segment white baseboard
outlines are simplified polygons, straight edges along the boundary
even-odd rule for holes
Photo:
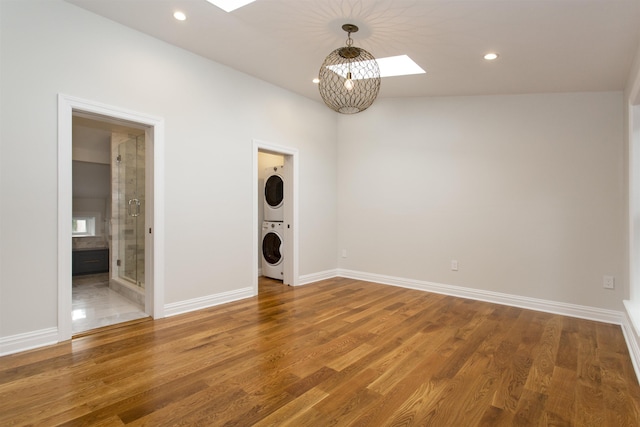
[[[304,275],[299,276],[296,286],[299,286],[308,284],[322,280],[333,278],[338,276],[338,270],[335,269]]]
[[[58,328],[48,328],[0,338],[0,356],[11,354],[28,350],[58,343]]]
[[[252,287],[239,289],[206,296],[164,305],[164,312],[166,317],[172,316],[193,311],[210,307],[238,300],[251,297],[255,295]]]
[[[635,304],[629,300],[624,300],[623,302],[625,307],[627,319],[632,327],[633,331],[635,331],[635,336],[640,336],[640,304]]]
[[[622,312],[592,307],[539,299],[495,292],[411,279],[368,273],[342,269],[338,269],[337,276],[351,278],[419,290],[476,300],[545,312],[615,324],[622,325],[624,316]]]
[[[630,308],[625,300],[625,305],[626,311],[623,320],[622,328],[624,337],[628,348],[637,379],[640,381],[640,338],[637,333],[637,326],[633,325],[634,318],[631,313]]]
[[[640,332],[640,308],[631,306],[630,302],[624,300],[626,311],[624,312],[539,299],[488,291],[430,282],[369,273],[342,269],[337,269],[337,276],[368,281],[436,293],[500,304],[573,317],[620,325],[628,348],[636,376],[636,380],[640,380],[640,338],[636,332]]]
[[[431,282],[343,269],[335,269],[299,276],[297,285],[303,285],[336,277],[342,277],[368,281],[436,293],[506,305],[545,312],[621,325],[636,373],[640,379],[640,342],[633,326],[634,320],[629,313],[526,297],[483,290],[462,287]],[[167,317],[210,307],[254,296],[253,287],[239,289],[164,305],[165,314]],[[54,327],[0,338],[0,356],[58,343],[58,330]]]

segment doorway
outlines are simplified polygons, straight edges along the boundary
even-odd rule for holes
[[[263,245],[262,244],[264,215],[259,214],[264,212],[264,182],[265,176],[262,172],[263,166],[283,166],[277,170],[283,177],[283,184],[282,188],[284,201],[282,205],[282,222],[277,217],[274,224],[277,228],[277,234],[282,236],[282,243],[279,247],[282,260],[282,283],[285,285],[296,286],[298,276],[298,233],[297,229],[298,219],[298,150],[257,140],[253,140],[253,180],[254,184],[253,199],[254,244],[253,277],[253,285],[254,293],[258,294],[258,280],[261,274]],[[265,164],[259,159],[267,159]],[[268,248],[272,255],[272,248]]]
[[[101,120],[97,117],[88,118],[84,113],[73,114],[72,156],[73,160],[72,247],[72,331],[74,335],[102,327],[148,317],[145,308],[145,235],[145,129]]]
[[[134,220],[133,225],[138,233],[133,242],[145,242],[136,248],[127,248],[132,242],[124,243],[123,250],[119,251],[121,244],[112,242],[110,248],[108,285],[115,281],[127,283],[131,289],[144,287],[144,292],[139,292],[144,314],[158,319],[164,316],[164,213],[163,205],[164,195],[164,123],[162,119],[60,94],[58,98],[58,340],[63,341],[72,338],[72,285],[73,183],[72,164],[74,155],[73,134],[73,120],[93,120],[108,128],[113,137],[124,128],[137,130],[131,139],[130,132],[124,131],[125,138],[134,142],[121,141],[117,144],[111,142],[109,154],[114,158],[112,186],[117,183],[117,150],[124,154],[137,156],[136,163],[137,171],[130,173],[137,174],[135,185],[128,193],[123,190],[114,203],[111,197],[111,212],[124,210]],[[112,239],[116,241],[120,228],[127,230],[122,234],[129,238],[133,230],[124,225],[119,226],[116,221],[111,221],[106,228]],[[126,171],[121,184],[133,180],[133,175],[126,176]],[[124,148],[135,148],[133,154]],[[129,249],[129,258],[122,260]],[[139,156],[142,146],[144,156]],[[116,267],[123,266],[122,273]],[[119,201],[126,198],[124,205]],[[123,166],[129,163],[122,161]]]

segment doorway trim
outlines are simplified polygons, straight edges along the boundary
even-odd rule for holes
[[[640,88],[635,95],[629,97],[630,101],[628,105],[628,194],[628,246],[629,290],[626,296],[628,299],[623,301],[629,319],[635,330],[636,336],[640,336],[640,224],[637,219],[640,215],[640,166],[640,121]]]
[[[258,294],[258,273],[260,229],[258,222],[258,180],[258,151],[274,154],[283,155],[285,159],[285,166],[290,172],[290,185],[285,185],[285,200],[292,200],[292,203],[285,203],[283,212],[285,229],[283,276],[284,283],[293,286],[298,284],[299,267],[298,262],[299,239],[298,226],[298,173],[299,153],[298,149],[283,146],[259,140],[253,138],[252,163],[253,195],[252,199],[253,209],[253,232],[252,285],[254,294]]]
[[[146,134],[151,137],[153,149],[153,165],[152,176],[153,194],[151,221],[152,234],[147,236],[152,242],[147,248],[152,259],[151,284],[147,290],[153,293],[148,301],[152,303],[150,308],[145,307],[153,318],[164,318],[164,171],[164,119],[96,102],[58,93],[58,304],[58,341],[70,340],[72,336],[71,305],[72,297],[72,123],[74,113],[85,113],[119,121],[129,122],[148,127]]]

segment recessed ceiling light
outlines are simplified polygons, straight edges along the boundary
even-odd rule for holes
[[[227,12],[230,12],[234,10],[244,6],[255,1],[256,0],[206,0],[210,3],[222,9]]]
[[[312,81],[314,84],[318,84],[320,81],[320,79],[316,77],[316,79],[315,77]]]
[[[491,52],[484,55],[484,59],[490,61],[497,59],[500,56],[496,53]]]
[[[407,75],[422,74],[427,72],[423,69],[406,55],[400,55],[398,56],[379,58],[375,59],[378,65],[380,72],[380,77],[389,77]],[[347,69],[345,67],[335,66],[328,66],[332,71],[339,75],[346,78]],[[359,75],[354,75],[353,79],[357,80],[365,78],[365,76]],[[370,61],[361,61],[365,63]],[[364,66],[360,68],[367,68]]]
[[[177,20],[182,21],[186,20],[186,16],[183,12],[179,11],[175,11],[177,12],[174,12],[173,17]]]

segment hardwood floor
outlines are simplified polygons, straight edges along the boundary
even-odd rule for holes
[[[332,279],[294,289],[264,278],[257,297],[165,319],[112,328],[62,344],[0,358],[0,425],[81,425],[104,426],[131,425],[180,425],[399,426],[416,425],[439,426],[640,426],[640,391],[620,327],[612,325],[348,279]]]

